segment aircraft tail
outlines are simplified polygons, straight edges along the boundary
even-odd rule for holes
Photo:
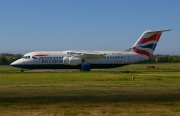
[[[169,31],[171,30],[148,30],[146,31],[145,31],[137,41],[131,48],[133,51],[139,54],[147,55],[150,59],[151,58],[153,57],[153,53],[159,40],[162,33],[162,32]]]

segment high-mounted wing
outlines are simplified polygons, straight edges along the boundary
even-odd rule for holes
[[[84,59],[89,59],[90,58],[94,59],[99,58],[104,58],[105,56],[104,55],[106,54],[93,53],[83,53],[83,54],[78,57],[80,57]]]
[[[67,51],[67,54],[70,55],[82,58],[83,59],[91,59],[89,58],[93,59],[100,58],[104,58],[105,56],[105,54],[102,54],[97,52],[93,52],[81,51]]]

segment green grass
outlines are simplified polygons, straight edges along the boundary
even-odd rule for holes
[[[149,72],[151,71],[156,72],[154,71],[160,72],[160,71],[175,72],[180,72],[180,63],[168,63],[170,64],[166,63],[167,64],[163,63],[165,64],[158,63],[160,64],[137,64],[129,65],[117,68],[113,68],[115,69],[122,70],[126,70],[141,71],[147,71],[145,72],[149,71]],[[155,68],[149,69],[148,70],[147,66],[155,66]]]
[[[131,65],[114,69],[112,70],[121,70],[130,69],[134,71],[130,73],[116,72],[52,72],[28,72],[20,73],[17,68],[13,68],[8,66],[0,66],[0,115],[48,115],[46,116],[53,115],[53,116],[60,115],[78,115],[76,116],[93,115],[97,116],[104,115],[111,116],[122,115],[126,116],[128,115],[132,116],[138,115],[142,116],[147,115],[171,116],[176,116],[180,115],[180,71],[179,64],[157,64],[155,69],[146,69],[146,65]],[[136,80],[132,80],[132,76],[134,76]]]

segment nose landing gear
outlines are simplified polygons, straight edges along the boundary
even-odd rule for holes
[[[23,67],[20,71],[20,72],[24,72],[24,71]]]

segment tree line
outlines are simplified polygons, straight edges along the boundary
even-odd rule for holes
[[[140,62],[140,63],[144,64],[149,63],[180,63],[180,56],[174,55],[173,56],[169,55],[155,55],[154,57],[148,60]]]
[[[155,63],[180,63],[180,56],[176,56],[164,55],[155,55],[153,58],[145,61],[139,62],[140,64]],[[2,53],[4,54],[0,54],[0,65],[8,65],[12,63],[14,61],[22,57],[22,55],[20,54],[12,54]]]
[[[4,53],[0,54],[0,65],[8,65],[15,61],[16,60],[22,57],[22,55],[20,54],[11,54]]]

